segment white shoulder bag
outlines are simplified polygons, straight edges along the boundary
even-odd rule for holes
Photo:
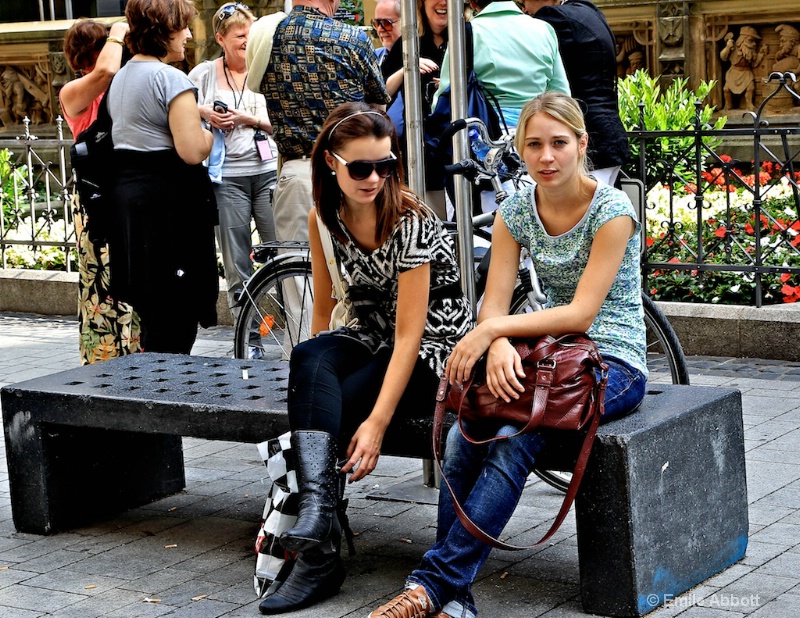
[[[330,232],[318,215],[316,219],[325,259],[332,283],[332,298],[338,300],[332,311],[329,326],[331,330],[344,326],[351,327],[357,325],[358,321],[355,309],[347,294],[348,288],[347,282],[342,278],[339,266],[336,260]]]

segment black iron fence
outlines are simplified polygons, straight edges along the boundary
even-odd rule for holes
[[[628,175],[644,182],[646,192],[644,270],[644,287],[655,299],[713,302],[737,302],[759,306],[765,303],[800,301],[800,126],[771,126],[765,113],[774,97],[789,95],[790,106],[800,102],[795,75],[774,73],[769,77],[777,86],[756,110],[743,113],[749,121],[748,126],[715,130],[701,122],[701,103],[696,103],[694,126],[674,131],[650,131],[645,127],[642,113],[641,128],[628,133],[636,157],[628,169]],[[751,144],[751,157],[735,159],[725,154],[725,146],[737,141]]]
[[[75,269],[75,234],[71,211],[72,173],[68,166],[68,150],[73,141],[63,139],[62,120],[59,116],[57,123],[57,137],[53,139],[40,139],[30,133],[30,123],[26,117],[23,135],[10,139],[0,139],[0,203],[3,207],[0,222],[0,267],[5,268],[39,268],[70,271]]]
[[[773,97],[789,95],[793,105],[800,104],[796,79],[792,74],[774,74],[769,78],[776,83],[775,91],[764,100],[758,109],[747,113],[748,126],[715,130],[700,121],[700,103],[696,104],[695,125],[674,131],[651,131],[644,124],[628,133],[635,156],[625,175],[642,181],[646,195],[644,213],[644,287],[655,299],[751,304],[800,301],[800,126],[771,126],[766,114]],[[15,139],[0,139],[0,193],[3,215],[0,225],[0,266],[44,269],[75,270],[74,246],[75,238],[70,201],[73,179],[66,160],[71,141],[64,140],[59,119],[57,139],[36,139],[25,126],[25,134]],[[726,155],[726,143],[746,141],[752,156],[735,159]]]

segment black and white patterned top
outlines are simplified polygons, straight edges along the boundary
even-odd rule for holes
[[[348,294],[355,307],[359,322],[358,327],[337,329],[336,333],[358,338],[374,352],[384,346],[393,346],[395,333],[399,274],[428,263],[431,267],[431,289],[429,297],[427,319],[421,343],[420,357],[441,377],[447,359],[458,340],[473,328],[473,313],[469,302],[461,291],[453,241],[437,217],[431,214],[427,217],[408,209],[401,217],[389,239],[372,252],[361,249],[340,220],[349,242],[344,245],[333,236],[333,243],[337,258],[343,267],[350,288]]]

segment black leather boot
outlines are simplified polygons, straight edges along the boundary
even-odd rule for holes
[[[276,614],[301,609],[322,601],[338,593],[345,578],[345,570],[338,551],[331,554],[316,548],[299,554],[298,558],[285,582],[272,594],[264,599],[259,606],[261,614]]]
[[[337,546],[341,535],[341,529],[337,515],[337,508],[343,493],[344,475],[340,473],[337,466],[338,448],[335,438],[329,433],[320,431],[294,431],[291,436],[291,444],[296,460],[296,469],[299,494],[298,518],[293,528],[285,531],[280,538],[281,545],[289,551],[306,551],[317,548],[329,553]]]

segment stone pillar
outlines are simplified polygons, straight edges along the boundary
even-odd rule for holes
[[[677,1],[659,0],[657,8],[657,44],[659,69],[658,73],[662,75],[663,86],[667,88],[673,79],[685,77],[687,73],[686,68],[687,50],[689,39],[689,1]]]

